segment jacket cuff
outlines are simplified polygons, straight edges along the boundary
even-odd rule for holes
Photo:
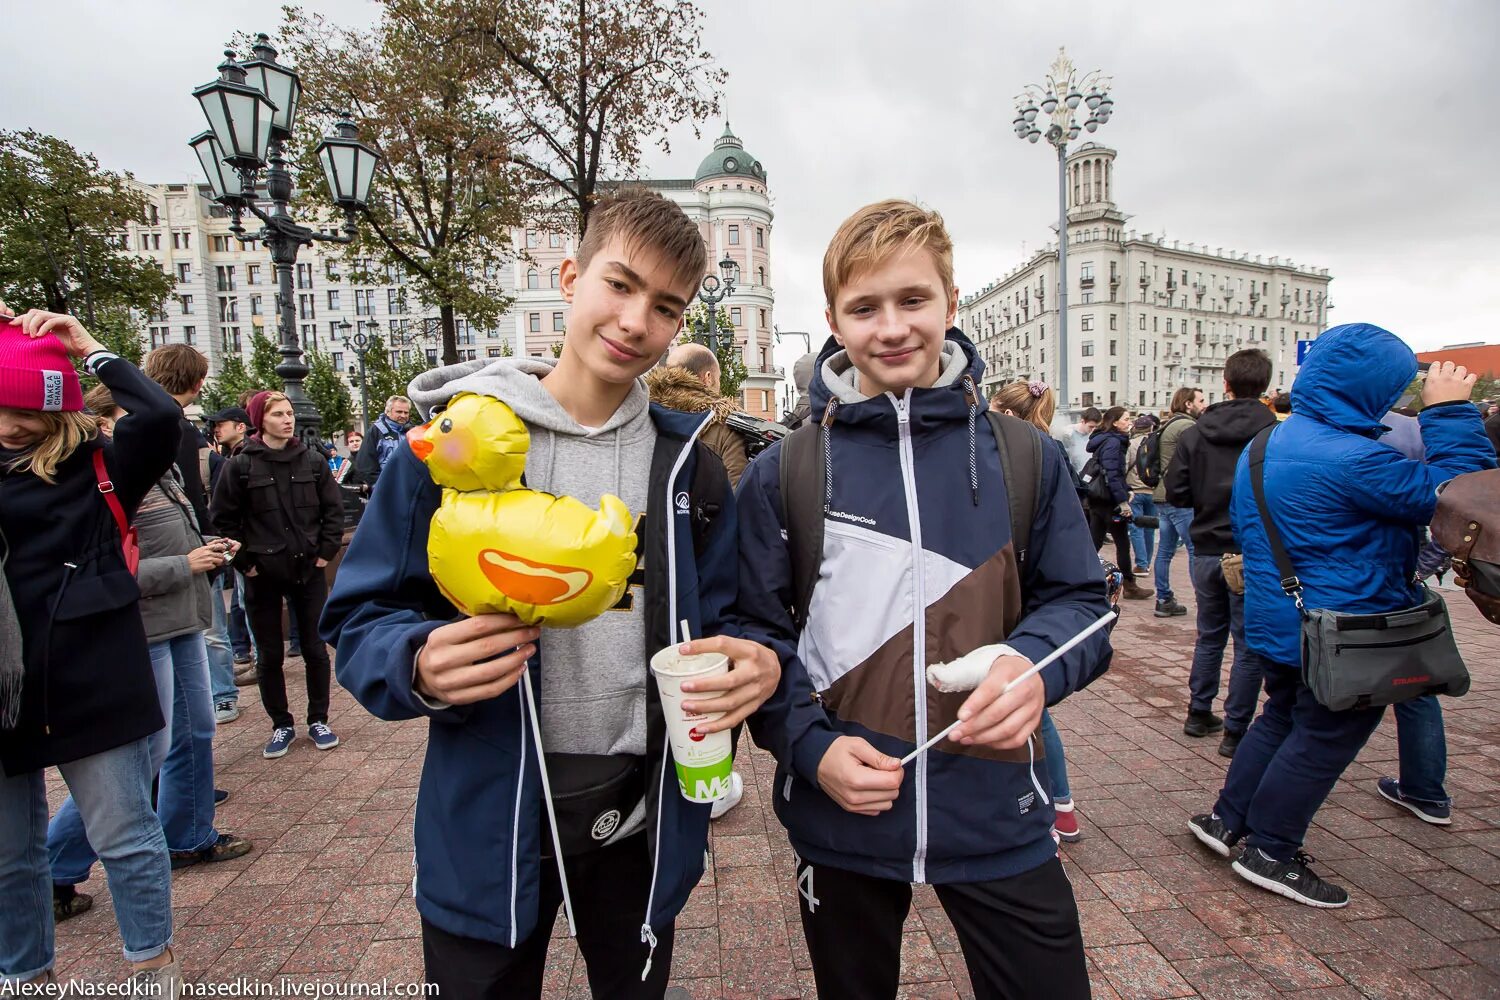
[[[413,696],[429,709],[435,711],[440,711],[453,708],[452,704],[434,697],[429,697],[421,693],[417,686],[417,678],[418,672],[417,661],[426,644],[425,640],[412,656],[411,687]]]
[[[1007,641],[1014,653],[1027,659],[1033,664],[1038,663],[1056,648],[1056,644],[1034,636],[1012,636]],[[1067,693],[1065,673],[1060,659],[1041,670],[1039,675],[1043,679],[1046,695],[1046,704],[1050,706],[1061,700]]]
[[[831,745],[841,734],[831,728],[825,722],[808,730],[797,742],[793,749],[792,758],[793,769],[805,780],[816,786],[818,785],[817,775],[819,765]]]
[[[390,653],[386,665],[386,682],[392,696],[412,711],[430,718],[456,722],[463,722],[470,715],[471,706],[456,706],[437,700],[430,700],[417,692],[415,686],[416,657],[433,631],[447,623],[443,621],[425,622],[409,631]]]

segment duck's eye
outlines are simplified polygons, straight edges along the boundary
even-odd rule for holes
[[[452,423],[451,419],[444,418],[439,425],[439,431],[446,434],[452,431]]]

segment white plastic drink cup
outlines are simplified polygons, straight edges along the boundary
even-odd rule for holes
[[[712,693],[684,694],[681,689],[682,681],[705,679],[726,673],[730,667],[728,657],[718,653],[684,655],[673,645],[660,650],[652,657],[650,665],[657,682],[681,794],[689,801],[704,803],[715,801],[728,795],[731,789],[732,755],[731,732],[727,730],[710,734],[694,733],[694,729],[722,717],[722,712],[709,715],[683,712],[682,705],[684,698],[712,698]]]

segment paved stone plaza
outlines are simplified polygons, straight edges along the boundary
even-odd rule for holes
[[[1216,755],[1217,737],[1194,741],[1181,734],[1193,637],[1192,617],[1158,621],[1146,602],[1128,602],[1110,673],[1057,709],[1085,838],[1063,850],[1080,906],[1095,995],[1099,1000],[1178,997],[1257,998],[1287,994],[1323,1000],[1500,996],[1500,631],[1485,622],[1461,594],[1449,593],[1454,621],[1475,682],[1463,700],[1445,700],[1454,824],[1433,828],[1378,798],[1374,779],[1396,771],[1395,727],[1389,716],[1317,817],[1306,846],[1321,872],[1351,889],[1352,905],[1341,911],[1312,910],[1249,886],[1186,833],[1186,818],[1211,806],[1227,763]],[[344,743],[331,753],[317,753],[302,732],[288,757],[268,762],[259,753],[269,729],[250,687],[241,720],[222,727],[217,741],[219,785],[233,793],[218,815],[221,829],[252,838],[256,850],[244,859],[183,870],[174,877],[176,943],[188,977],[196,980],[415,981],[422,975],[419,923],[411,896],[412,819],[427,724],[378,722],[336,690],[331,721]],[[815,996],[797,913],[792,852],[770,808],[771,757],[752,750],[740,759],[747,786],[744,803],[713,828],[713,866],[679,920],[674,980],[696,998]],[[931,889],[918,889],[903,943],[903,997],[971,996],[957,941]],[[63,978],[120,979],[124,968],[105,882],[98,869],[85,889],[97,895],[95,909],[58,929],[58,972]],[[550,959],[547,997],[588,997],[586,976],[573,944],[559,940]],[[1177,592],[1192,596],[1179,556]],[[54,772],[49,788],[54,809],[63,796]],[[301,701],[294,660],[292,705]]]

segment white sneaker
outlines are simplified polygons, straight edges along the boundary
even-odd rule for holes
[[[739,804],[743,797],[743,780],[739,772],[731,772],[731,790],[728,795],[713,802],[711,810],[711,820],[717,820]]]

